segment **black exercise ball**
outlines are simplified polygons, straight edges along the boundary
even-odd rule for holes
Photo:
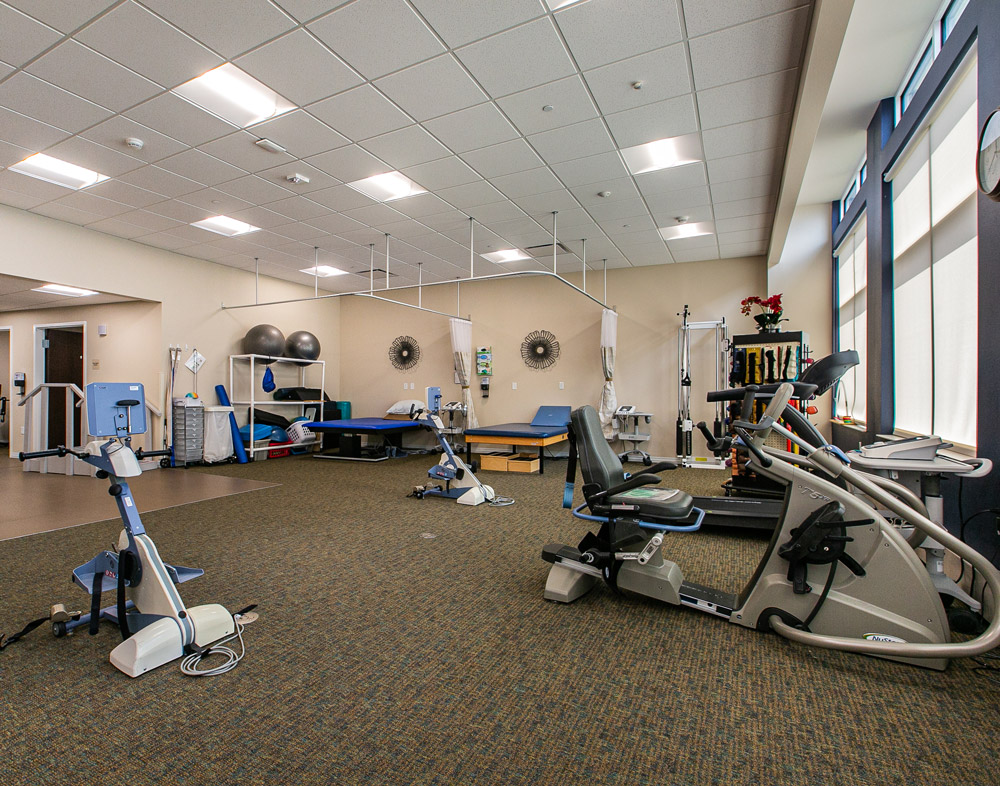
[[[305,360],[318,360],[321,350],[320,343],[317,337],[308,331],[300,330],[289,335],[285,343],[285,356]]]
[[[251,328],[246,334],[243,340],[243,354],[253,354],[273,358],[282,356],[285,349],[285,337],[277,327],[267,324],[261,324]]]

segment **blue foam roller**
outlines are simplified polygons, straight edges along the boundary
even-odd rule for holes
[[[237,462],[241,464],[248,463],[248,459],[244,448],[239,429],[234,413],[230,412],[229,416],[235,454],[237,459]],[[224,386],[220,384],[214,387],[221,406],[231,406],[230,400]]]

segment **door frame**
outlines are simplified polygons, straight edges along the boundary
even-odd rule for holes
[[[6,377],[6,387],[4,392],[0,392],[0,395],[6,396],[8,400],[7,407],[7,418],[6,423],[7,427],[8,455],[12,456],[15,445],[15,436],[13,428],[13,413],[16,406],[16,401],[12,395],[13,359],[13,325],[0,325],[0,333],[6,333],[8,342],[8,365]]]
[[[87,353],[87,322],[83,320],[76,320],[56,323],[41,323],[33,325],[33,383],[32,388],[45,381],[40,378],[44,373],[44,349],[42,343],[44,336],[44,331],[51,328],[61,328],[78,327],[82,328],[82,343],[83,347],[82,370],[83,388],[87,385],[88,358]],[[40,434],[41,424],[41,407],[33,406],[32,422],[31,426],[33,434]],[[80,413],[82,433],[85,439],[87,434],[86,412],[85,408],[81,408]]]

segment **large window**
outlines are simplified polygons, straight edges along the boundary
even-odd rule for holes
[[[937,434],[948,441],[975,448],[976,438],[978,300],[977,296],[978,255],[975,156],[977,144],[977,84],[976,55],[972,54],[959,70],[915,136],[892,173],[892,190],[895,430],[905,433]]]
[[[835,417],[860,423],[866,422],[867,375],[866,370],[867,321],[867,233],[866,216],[862,215],[835,253],[837,265],[838,323],[838,351],[857,349],[861,363],[847,372],[842,378],[837,388],[834,404]]]

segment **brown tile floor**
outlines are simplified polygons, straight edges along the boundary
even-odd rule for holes
[[[0,540],[98,521],[117,518],[118,514],[114,501],[107,493],[108,483],[88,477],[23,472],[21,462],[0,456]],[[140,513],[269,487],[275,484],[180,470],[164,470],[156,469],[131,480],[130,484]]]

